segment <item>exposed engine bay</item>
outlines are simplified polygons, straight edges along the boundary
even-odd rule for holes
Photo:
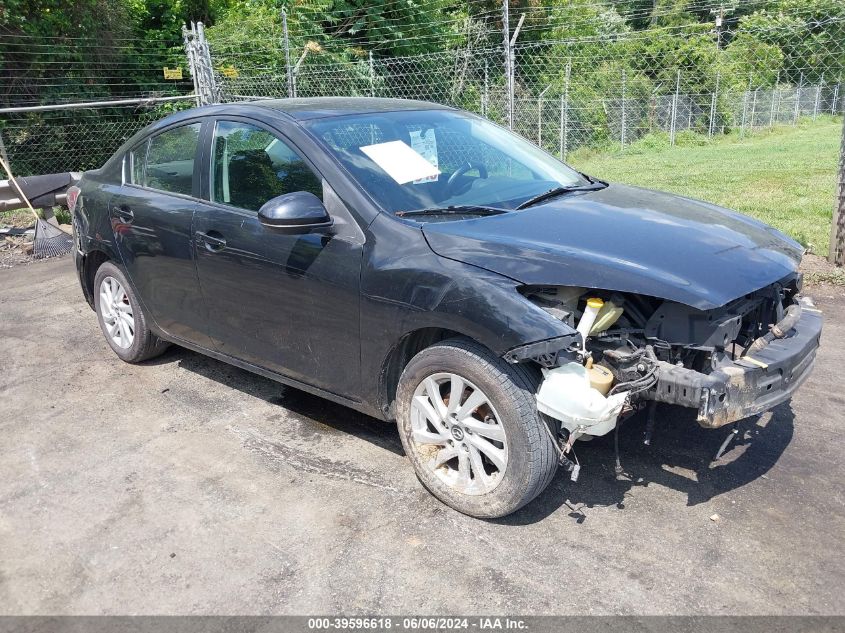
[[[766,410],[787,399],[810,372],[821,332],[821,316],[809,298],[801,297],[801,277],[798,273],[712,310],[701,310],[679,303],[634,294],[556,286],[522,286],[521,291],[527,299],[576,331],[566,347],[539,346],[522,351],[531,357],[510,357],[511,362],[530,360],[540,364],[544,377],[537,394],[539,412],[559,421],[569,448],[574,440],[603,435],[616,428],[619,418],[653,401],[697,409],[698,423],[707,428],[720,427]]]

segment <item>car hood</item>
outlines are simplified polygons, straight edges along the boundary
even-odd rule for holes
[[[776,230],[753,219],[711,204],[675,195],[615,184],[594,192],[570,194],[526,210],[462,221],[427,222],[422,230],[431,248],[439,255],[487,269],[528,285],[569,285],[642,294],[679,302],[701,309],[711,309],[777,281],[796,271],[803,252],[801,245]]]

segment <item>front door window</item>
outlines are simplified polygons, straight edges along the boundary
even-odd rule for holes
[[[322,199],[322,182],[297,153],[288,145],[270,132],[249,124],[237,122],[217,122],[214,135],[211,196],[213,201],[255,212],[268,200],[283,194],[307,190]]]

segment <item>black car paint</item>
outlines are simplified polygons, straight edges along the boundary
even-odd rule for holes
[[[704,310],[718,307],[733,299],[783,279],[796,269],[804,249],[800,245],[773,229],[747,217],[701,201],[615,184],[597,191],[556,198],[540,206],[480,220],[425,225],[423,230],[432,249],[440,255],[461,260],[517,279],[525,284],[586,286],[642,294],[679,302]]]
[[[745,292],[749,284],[765,285],[796,269],[797,244],[769,229],[715,207],[677,197],[614,186],[605,192],[578,193],[531,209],[474,220],[428,224],[386,215],[298,121],[352,113],[439,107],[427,103],[378,99],[351,100],[317,99],[212,106],[175,114],[149,127],[130,139],[101,170],[85,173],[76,219],[81,249],[76,263],[87,299],[93,304],[86,282],[91,276],[84,261],[97,251],[123,265],[161,337],[379,417],[389,418],[391,358],[413,334],[446,331],[468,336],[500,355],[546,340],[572,341],[574,330],[525,299],[516,289],[523,283],[566,284],[644,293],[701,307],[720,304]],[[245,121],[272,129],[298,150],[324,182],[324,202],[334,222],[329,226],[299,233],[262,226],[256,216],[208,201],[210,129],[216,118]],[[204,120],[195,196],[156,202],[129,200],[137,188],[122,184],[124,154],[144,137],[195,119]],[[725,257],[736,268],[749,263],[754,267],[735,282],[719,262]],[[707,247],[700,258],[675,240],[694,227],[694,247]],[[703,212],[716,224],[712,239],[690,214]],[[226,241],[222,249],[207,248],[201,236],[211,234]],[[153,225],[143,215],[155,205],[167,220]],[[131,223],[121,221],[119,206],[138,206]],[[712,272],[685,268],[678,256]],[[650,195],[657,206],[654,219],[648,217]]]

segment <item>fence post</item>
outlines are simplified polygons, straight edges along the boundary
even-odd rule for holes
[[[752,101],[751,113],[749,121],[750,123],[750,131],[753,132],[755,124],[756,109],[757,97],[759,89],[759,85],[754,91]]]
[[[549,85],[539,94],[538,99],[538,146],[542,147],[542,125],[543,103],[543,98],[545,94],[553,85]]]
[[[287,93],[289,98],[294,96],[293,78],[290,61],[290,57],[289,38],[286,9],[283,7],[281,10],[282,15],[283,35],[283,43],[285,59],[285,65],[287,89]]]
[[[196,97],[196,102],[198,106],[218,103],[221,99],[221,94],[216,84],[210,50],[204,34],[204,28],[201,22],[191,22],[191,29],[183,28],[183,38],[188,60],[189,67],[193,80]]]
[[[840,147],[837,198],[833,214],[831,230],[829,257],[830,262],[836,265],[841,266],[845,265],[845,117],[843,117],[842,137]]]
[[[489,88],[488,61],[485,57],[484,64],[484,83],[482,97],[481,111],[483,117],[488,117],[489,105]]]
[[[676,87],[672,102],[671,110],[670,139],[670,145],[674,146],[675,142],[676,120],[680,86],[681,71],[680,68],[677,72]]]
[[[774,88],[772,89],[770,110],[769,127],[773,127],[775,116],[776,108],[776,104],[778,104],[779,96],[779,90],[780,70],[779,70]]]
[[[370,49],[368,59],[369,57],[369,71],[370,93],[370,97],[375,97],[375,76],[373,56],[372,50]]]
[[[837,104],[840,85],[841,81],[835,85],[834,90],[831,109],[831,114],[835,116]]]
[[[202,106],[199,85],[198,71],[195,58],[195,53],[192,38],[194,31],[194,24],[192,21],[190,32],[184,23],[182,29],[183,39],[189,72],[193,82],[196,106]]]
[[[794,126],[797,125],[800,109],[800,103],[801,93],[803,81],[803,71],[800,75],[799,83],[796,89],[795,105],[792,125]]]
[[[711,105],[709,126],[708,133],[708,138],[712,138],[714,130],[715,120],[720,82],[720,71],[717,71],[715,90],[711,98]]]
[[[816,87],[816,93],[814,102],[814,106],[812,118],[813,121],[816,121],[820,104],[821,88],[824,82],[824,75],[822,75],[820,82]]]
[[[509,0],[503,0],[503,33],[504,55],[504,63],[506,79],[507,103],[507,122],[509,130],[513,128],[513,91],[511,67],[512,60],[511,53],[509,19]]]
[[[748,88],[744,91],[743,96],[743,100],[741,120],[740,135],[741,138],[744,137],[747,120],[748,99],[751,87],[751,75],[749,75],[749,79]]]
[[[561,97],[561,115],[560,138],[560,153],[562,162],[566,160],[568,139],[568,113],[569,89],[571,70],[571,61],[568,61],[565,72],[565,76],[564,93]]]
[[[621,111],[621,123],[620,146],[620,151],[624,151],[625,143],[626,121],[626,73],[624,69],[622,71],[622,83],[621,90],[622,88]]]

